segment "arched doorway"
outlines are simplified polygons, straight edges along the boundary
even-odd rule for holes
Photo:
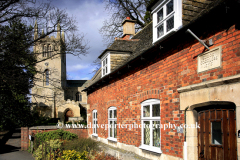
[[[65,116],[65,121],[69,121],[69,117],[73,117],[74,115],[72,110],[70,109],[66,109],[64,116]]]
[[[198,160],[216,160],[233,159],[237,159],[237,152],[236,147],[237,149],[236,130],[236,113],[235,109],[236,107],[234,103],[230,102],[223,102],[220,101],[216,102],[208,102],[197,105],[201,106],[193,109],[197,111],[197,121],[200,126],[198,129]]]

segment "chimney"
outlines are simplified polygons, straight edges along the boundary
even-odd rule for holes
[[[131,36],[135,35],[135,22],[136,22],[135,20],[131,20],[130,17],[128,17],[122,22],[123,28],[123,35],[122,39],[125,40],[127,40],[131,38]]]

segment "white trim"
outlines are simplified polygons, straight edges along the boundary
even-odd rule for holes
[[[112,106],[113,107],[109,107],[108,110],[108,127],[109,125],[108,130],[108,138],[106,139],[113,141],[117,141],[117,138],[114,138],[114,134],[116,128],[117,130],[117,127],[112,130],[112,137],[110,137],[110,128],[111,128],[110,124],[111,120],[114,124],[115,120],[117,125],[117,108]],[[112,111],[112,118],[110,118],[110,111]],[[116,118],[114,118],[114,111],[116,111]]]
[[[102,77],[103,77],[109,74],[110,72],[110,65],[111,67],[110,62],[110,52],[107,52],[103,57],[102,55],[101,62],[101,73]],[[103,70],[104,72],[107,67],[107,73],[103,72]],[[104,64],[107,60],[107,64],[108,65]]]
[[[117,142],[117,138],[108,137],[107,140],[114,141],[112,142]]]
[[[141,132],[141,146],[139,148],[154,152],[158,153],[162,153],[161,150],[161,128],[160,131],[160,136],[159,134],[160,140],[160,147],[154,147],[153,144],[153,130],[152,125],[153,127],[153,121],[159,121],[159,125],[161,125],[161,113],[160,100],[156,99],[149,99],[147,100],[142,102],[141,105],[141,123],[142,127]],[[150,131],[150,135],[149,140],[150,138],[150,143],[149,145],[145,145],[144,142],[144,126],[146,125],[143,125],[145,121],[149,121]],[[152,106],[155,104],[159,104],[160,109],[160,113],[158,117],[152,117]],[[149,117],[143,117],[143,107],[147,105],[149,105],[150,115]],[[159,127],[160,129],[160,126]]]
[[[166,36],[173,32],[175,32],[181,28],[182,26],[182,0],[173,0],[173,11],[167,15],[166,14],[166,5],[172,0],[163,0],[163,2],[158,5],[151,13],[152,13],[153,21],[153,43],[155,43],[161,39],[166,38]],[[171,30],[167,31],[167,20],[171,18],[171,17],[175,16],[174,17],[174,26]],[[160,25],[163,25],[163,35],[159,37],[157,37],[157,30]],[[162,8],[163,10],[163,19],[159,22],[157,22],[158,20],[157,14]]]
[[[98,137],[98,134],[91,134],[93,135],[91,136]]]
[[[98,136],[97,133],[98,133],[97,130],[98,129],[97,126],[97,110],[93,110],[92,113],[93,119],[92,117],[93,128],[92,126],[93,132],[93,134],[91,135]],[[94,122],[96,122],[96,126],[95,123]],[[95,131],[94,132],[94,130],[95,130]]]
[[[143,145],[139,146],[139,148],[145,150],[157,153],[162,153],[161,149],[156,147],[151,147],[146,145]]]

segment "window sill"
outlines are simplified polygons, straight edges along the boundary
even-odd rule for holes
[[[114,141],[112,142],[117,142],[117,139],[115,138],[108,137],[107,140]]]
[[[166,39],[179,30],[177,29],[173,29],[171,30],[160,37],[158,38],[154,41],[153,40],[153,44],[159,43],[160,42]]]
[[[145,146],[142,145],[138,148],[145,150],[157,153],[161,154],[162,152],[160,148],[155,147]]]
[[[98,134],[91,134],[93,135],[91,136],[98,137]]]

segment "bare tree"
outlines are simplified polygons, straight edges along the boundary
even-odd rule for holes
[[[150,13],[146,12],[146,8],[149,4],[151,0],[105,0],[105,4],[106,4],[105,8],[111,16],[111,18],[104,21],[103,25],[100,30],[101,35],[102,34],[104,42],[108,45],[113,41],[115,37],[121,37],[122,35],[122,24],[123,20],[127,17],[129,17],[133,20],[136,20],[136,30],[142,29],[145,25],[149,23],[151,20]]]
[[[56,41],[56,43],[62,43],[61,47],[61,51],[48,57],[52,59],[57,58],[63,54],[72,54],[76,56],[86,55],[88,50],[88,45],[84,38],[84,34],[78,34],[76,24],[74,17],[69,17],[66,11],[53,6],[50,1],[46,2],[34,0],[2,0],[0,3],[0,63],[1,72],[0,77],[0,112],[6,114],[11,111],[12,116],[4,117],[7,119],[19,119],[19,116],[23,116],[21,112],[21,107],[24,108],[28,102],[27,94],[29,94],[29,90],[33,85],[35,81],[43,81],[43,79],[33,79],[36,78],[33,74],[42,74],[41,72],[35,70],[35,65],[47,59],[48,58],[40,59],[34,59],[32,55],[43,54],[40,52],[34,52],[31,47],[43,40],[47,37],[55,34],[56,35],[59,30],[59,24],[62,32],[64,30],[66,37],[63,42]],[[52,100],[58,93],[61,94],[62,87],[56,83],[61,83],[62,79],[51,79],[52,83],[55,83],[57,87],[55,87],[53,93],[55,94],[48,98]],[[16,105],[15,101],[19,103],[19,112],[16,112]],[[33,27],[36,21],[39,27],[37,31]],[[54,69],[52,72],[58,73]]]

